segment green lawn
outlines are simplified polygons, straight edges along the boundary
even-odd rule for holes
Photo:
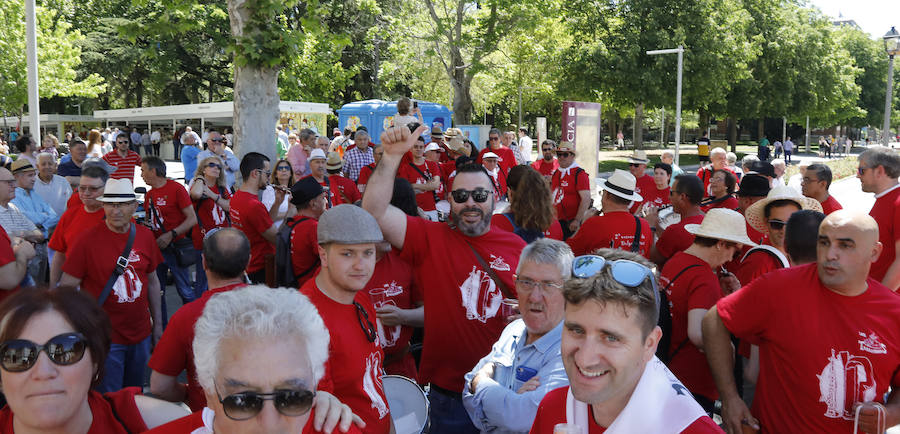
[[[630,150],[601,151],[599,157],[599,172],[610,172],[616,169],[628,170],[628,163],[627,159],[634,151]],[[696,145],[692,144],[685,144],[680,146],[679,153],[679,166],[685,166],[697,165],[699,163]],[[736,153],[739,162],[746,154],[756,154],[756,146],[739,144],[736,149]],[[660,161],[660,156],[663,150],[659,148],[644,148],[645,151],[650,159],[649,167]]]

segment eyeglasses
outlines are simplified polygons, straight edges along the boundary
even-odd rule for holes
[[[649,277],[653,290],[656,307],[659,309],[659,292],[657,288],[656,280],[651,269],[634,261],[622,259],[613,261],[607,261],[604,257],[595,255],[584,255],[575,258],[573,263],[572,274],[575,277],[585,279],[593,276],[605,269],[608,265],[613,279],[620,284],[632,288],[638,287],[642,283]]]
[[[568,152],[557,152],[557,156],[561,158],[566,158],[575,154]]]
[[[20,372],[27,371],[36,363],[41,351],[45,352],[53,363],[61,366],[72,365],[82,360],[87,344],[85,337],[81,334],[72,332],[58,335],[49,339],[44,345],[39,345],[31,341],[22,339],[9,340],[0,345],[0,367],[9,372]]]
[[[629,166],[632,167],[638,167],[642,164],[636,163],[629,163]]]
[[[546,148],[541,150],[543,151],[541,152],[552,152],[553,150],[553,148]]]
[[[209,141],[216,142],[224,142],[227,140],[224,138],[217,138],[215,139],[209,139]]]
[[[369,342],[374,342],[376,337],[376,332],[375,327],[370,320],[368,314],[363,307],[358,302],[354,301],[353,303],[356,309],[357,319],[358,317],[359,324],[366,336]]]
[[[489,137],[490,142],[491,141],[495,141],[499,140],[499,137]]]
[[[255,169],[260,171],[260,173],[265,174],[266,178],[267,177],[271,176],[272,171],[268,171],[261,169]]]
[[[864,174],[866,170],[871,169],[866,167],[860,166],[858,168],[858,175],[860,175],[860,176]]]
[[[289,166],[280,166],[275,170],[280,171],[290,171],[291,169],[291,167]]]
[[[216,386],[217,397],[222,405],[225,414],[229,419],[240,421],[252,418],[261,412],[265,400],[272,400],[277,411],[283,415],[293,417],[301,416],[309,411],[313,403],[315,392],[307,390],[277,390],[271,393],[241,392],[222,398]]]
[[[783,230],[786,224],[786,222],[776,219],[772,219],[768,220],[768,225],[771,230]]]
[[[561,290],[564,286],[558,283],[545,281],[535,281],[527,278],[517,277],[515,281],[519,289],[520,292],[530,292],[539,288],[544,293],[548,293],[552,289]]]
[[[79,185],[78,187],[78,191],[83,193],[88,192],[98,192],[104,190],[105,186],[99,186],[99,187],[83,185]]]
[[[451,191],[451,195],[455,203],[465,203],[471,195],[472,199],[477,203],[482,203],[486,202],[491,192],[481,188],[477,188],[479,189],[471,190],[459,189]]]
[[[128,145],[130,143],[126,141],[118,141],[115,143],[120,144]]]
[[[217,163],[211,162],[207,164],[207,167],[212,168],[217,168],[221,170],[222,167],[223,166]]]

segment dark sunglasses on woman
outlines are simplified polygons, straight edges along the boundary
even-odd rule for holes
[[[9,372],[21,372],[29,370],[36,363],[41,351],[45,352],[54,364],[62,366],[75,364],[83,358],[87,344],[85,337],[79,333],[66,333],[51,337],[43,346],[26,339],[13,339],[0,344],[0,367]]]

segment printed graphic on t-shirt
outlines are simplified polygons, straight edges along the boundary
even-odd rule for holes
[[[490,256],[492,260],[490,264],[490,267],[498,271],[510,271],[510,266],[506,263],[502,257],[491,254]]]
[[[385,284],[381,287],[372,288],[368,291],[371,297],[375,310],[384,306],[389,305],[396,307],[396,303],[389,298],[403,294],[404,288],[395,281],[391,281],[389,284]],[[380,342],[382,347],[389,348],[396,345],[401,333],[402,329],[401,325],[387,327],[383,325],[380,319],[376,318],[376,326]]]
[[[876,383],[872,363],[867,357],[850,355],[848,351],[841,351],[837,354],[833,348],[832,353],[818,378],[820,391],[820,402],[824,402],[828,406],[824,415],[829,418],[840,418],[851,421],[854,417],[853,407],[855,403],[873,401],[876,397]]]
[[[211,212],[215,226],[217,227],[226,223],[226,217],[225,212],[218,204],[214,204]]]
[[[384,393],[382,383],[375,380],[381,378],[382,374],[382,361],[378,352],[373,352],[366,358],[366,371],[363,380],[363,389],[372,401],[371,406],[379,412],[379,419],[383,418],[388,412],[388,405],[382,397]]]
[[[887,354],[887,349],[885,344],[881,342],[877,335],[873,332],[867,335],[863,332],[858,332],[858,334],[862,339],[857,342],[860,344],[860,350],[868,352],[874,354]]]
[[[140,258],[136,252],[132,250],[129,255],[127,265],[124,272],[119,276],[113,285],[112,289],[117,298],[117,303],[132,303],[140,297],[142,290],[142,283],[135,269],[131,264],[139,262]]]
[[[462,305],[466,310],[466,318],[470,320],[476,319],[484,324],[487,320],[496,316],[501,304],[502,298],[501,292],[489,275],[473,265],[472,270],[467,278],[460,287],[462,301]]]

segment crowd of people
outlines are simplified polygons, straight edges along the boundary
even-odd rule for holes
[[[877,195],[872,211],[846,210],[827,192],[833,177],[827,164],[803,164],[797,181],[785,181],[785,161],[736,156],[712,146],[697,173],[686,173],[667,151],[656,164],[640,149],[629,156],[629,167],[598,181],[599,202],[593,203],[589,174],[575,162],[578,149],[570,142],[543,141],[533,163],[527,129],[491,130],[481,150],[458,129],[422,125],[419,109],[408,101],[399,104],[395,125],[373,139],[364,127],[336,132],[333,140],[306,129],[290,133],[278,129],[277,160],[255,152],[237,156],[218,130],[180,134],[184,183],[172,178],[152,145],[139,155],[142,134],[90,131],[87,141],[70,137],[66,161],[26,135],[17,139],[18,156],[0,176],[0,379],[7,404],[0,412],[0,432],[152,432],[156,433],[323,432],[414,432],[455,433],[806,432],[879,432],[900,422],[900,399],[888,391],[900,385],[900,255],[900,155],[886,148],[871,148],[860,154],[858,174],[863,190]],[[401,376],[427,389],[429,415],[394,414],[385,375]],[[175,287],[181,306],[166,306],[165,287]],[[133,186],[138,167],[148,191],[141,197]]]

